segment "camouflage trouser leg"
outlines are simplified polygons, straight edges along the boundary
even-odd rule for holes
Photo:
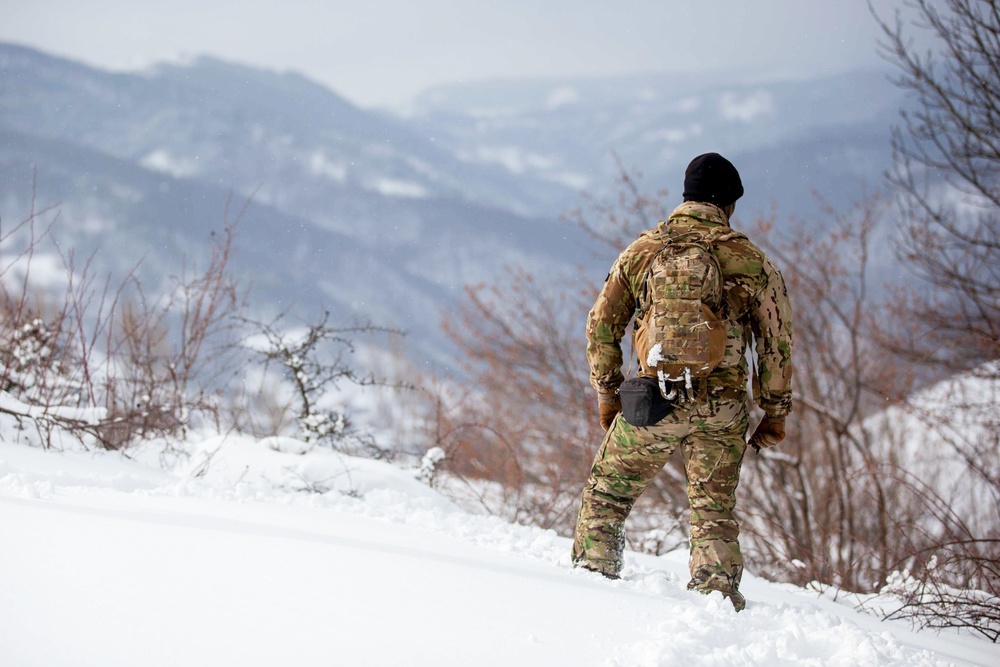
[[[572,557],[574,563],[613,577],[619,574],[624,543],[624,523],[634,503],[679,446],[683,448],[688,482],[687,489],[691,510],[691,572],[724,573],[738,581],[743,566],[738,543],[738,525],[732,516],[748,417],[742,400],[714,398],[706,402],[678,409],[655,426],[643,428],[630,426],[620,415],[602,442],[585,488],[575,534]]]
[[[682,440],[683,436],[652,438],[652,429],[631,426],[620,415],[606,435],[597,453],[590,476],[585,487],[581,508],[576,528],[572,555],[574,564],[598,571],[610,577],[617,577],[621,567],[621,559],[624,546],[624,523],[635,501],[661,469]]]
[[[748,420],[746,411],[742,410],[736,422],[719,427],[708,423],[688,437],[683,450],[690,512],[690,570],[693,578],[724,577],[735,586],[739,584],[743,568],[743,560],[738,540],[739,526],[733,515],[736,488],[739,482],[742,460],[746,446],[744,438]]]

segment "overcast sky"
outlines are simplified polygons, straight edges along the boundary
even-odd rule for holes
[[[436,84],[487,79],[544,76],[584,76],[661,71],[753,70],[767,76],[774,74],[802,75],[884,64],[877,54],[878,29],[864,0],[617,0],[284,0],[0,0],[0,40],[18,43],[106,68],[131,70],[159,61],[205,54],[237,62],[279,70],[293,69],[321,82],[353,102],[365,107],[402,105],[420,90]],[[880,13],[888,18],[897,0],[874,0]]]

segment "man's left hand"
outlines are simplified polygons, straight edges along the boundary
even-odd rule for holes
[[[606,431],[609,430],[615,418],[622,408],[620,397],[616,394],[599,394],[599,417],[602,430]]]

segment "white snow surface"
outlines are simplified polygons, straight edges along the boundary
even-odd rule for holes
[[[687,592],[686,554],[676,552],[659,557],[628,553],[621,582],[569,567],[570,541],[554,533],[464,511],[416,478],[416,471],[335,454],[288,438],[257,440],[239,436],[204,436],[184,444],[185,455],[164,457],[164,443],[150,443],[125,455],[99,451],[48,451],[26,444],[9,423],[0,424],[0,666],[9,667],[208,665],[537,665],[696,666],[787,665],[888,666],[999,665],[998,646],[970,635],[915,633],[906,622],[885,622],[816,592],[745,576],[746,610],[737,614],[723,598]]]

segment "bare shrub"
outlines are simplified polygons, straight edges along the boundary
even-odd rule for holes
[[[570,274],[557,281],[544,281],[529,272],[513,269],[509,282],[467,287],[465,301],[444,320],[444,329],[464,360],[466,392],[457,397],[444,393],[435,396],[430,441],[448,452],[447,469],[477,488],[491,491],[477,495],[480,503],[494,513],[568,534],[573,530],[581,492],[596,450],[604,434],[598,423],[596,394],[589,384],[589,371],[581,343],[583,324],[600,287],[581,274]],[[619,195],[609,201],[592,201],[588,208],[571,212],[569,219],[616,253],[667,214],[658,197],[643,194],[639,185],[640,174],[626,170],[620,163]],[[677,518],[686,508],[682,468],[679,460],[653,483],[629,523],[629,536],[633,546],[659,551],[677,546],[676,531],[671,538],[650,531],[679,526]]]
[[[903,604],[889,613],[888,618],[908,618],[917,620],[921,626],[940,629],[966,629],[978,634],[995,643],[1000,641],[1000,592],[995,584],[1000,580],[1000,538],[981,539],[969,536],[949,542],[941,542],[917,555],[920,563],[918,569],[897,571],[883,591],[902,600]]]
[[[943,396],[935,407],[911,402],[908,410],[920,420],[928,442],[948,451],[964,466],[963,479],[980,494],[977,510],[960,515],[937,508],[946,530],[922,540],[912,558],[901,561],[908,585],[891,589],[905,598],[906,605],[896,613],[933,627],[969,627],[997,642],[1000,630],[996,609],[1000,591],[1000,544],[1000,454],[996,443],[1000,442],[998,387],[1000,383],[1000,221],[1000,15],[995,2],[984,0],[910,0],[892,21],[877,18],[884,34],[883,52],[897,70],[896,85],[914,95],[916,110],[903,113],[892,139],[894,165],[888,177],[897,192],[903,212],[900,254],[905,266],[922,280],[922,289],[897,293],[894,305],[895,326],[885,327],[882,347],[913,362],[919,372],[936,380],[959,371],[964,385],[985,383],[990,387],[978,396]],[[918,49],[912,37],[917,33],[931,37],[931,48]],[[970,425],[969,415],[985,417]]]
[[[0,378],[3,390],[25,402],[21,408],[5,411],[37,427],[44,446],[49,446],[55,427],[83,442],[110,449],[121,449],[142,438],[182,435],[194,411],[212,412],[210,372],[221,367],[206,360],[210,340],[221,344],[211,355],[216,362],[227,345],[222,334],[242,305],[237,285],[229,270],[235,228],[245,209],[230,224],[227,203],[223,235],[214,237],[208,265],[203,273],[175,278],[168,296],[149,304],[133,269],[116,285],[110,276],[99,282],[93,274],[91,257],[78,267],[73,249],[64,252],[53,242],[54,254],[61,258],[65,274],[65,290],[59,307],[46,306],[46,291],[32,285],[32,265],[59,219],[55,208],[35,212],[33,194],[30,213],[11,230],[0,230],[0,247],[17,249],[0,267],[0,342]]]
[[[873,236],[885,208],[878,198],[871,198],[850,213],[831,216],[821,230],[777,239],[766,220],[761,222],[755,236],[782,268],[793,304],[795,337],[794,375],[795,407],[787,438],[779,448],[748,457],[740,507],[748,537],[746,550],[753,567],[771,577],[806,584],[812,582],[833,583],[844,589],[870,591],[880,586],[908,547],[898,534],[919,517],[896,471],[901,465],[900,452],[888,445],[892,435],[867,426],[866,418],[905,394],[910,382],[905,371],[892,356],[881,354],[874,342],[877,321],[884,311],[873,296],[869,276]]]
[[[0,389],[25,400],[46,402],[66,397],[59,395],[66,391],[79,392],[80,388],[73,380],[75,361],[65,340],[64,324],[67,316],[66,307],[61,308],[49,302],[31,288],[37,249],[51,238],[51,233],[58,220],[58,210],[54,207],[37,210],[33,184],[29,211],[24,218],[9,228],[4,229],[4,220],[0,218],[0,326]]]
[[[107,445],[118,447],[138,439],[184,434],[194,413],[205,415],[218,424],[218,405],[212,398],[223,389],[221,375],[234,353],[237,321],[245,306],[245,292],[229,270],[237,226],[247,207],[230,224],[227,204],[222,234],[211,233],[209,260],[204,270],[188,275],[186,271],[172,278],[167,295],[150,303],[137,280],[130,281],[137,299],[123,303],[120,317],[106,326],[106,340],[110,369],[103,376],[102,396],[110,414],[105,427]]]
[[[445,410],[439,400],[435,423],[435,443],[448,452],[449,469],[456,475],[498,483],[502,489],[508,516],[548,527],[566,524],[588,468],[591,443],[599,441],[595,427],[597,419],[584,369],[580,366],[573,323],[577,323],[582,303],[566,295],[551,300],[530,275],[520,272],[511,285],[470,287],[455,319],[445,323],[445,331],[463,354],[473,390]]]
[[[329,324],[330,312],[325,312],[321,320],[298,329],[281,327],[282,317],[267,323],[245,320],[252,330],[249,340],[244,343],[253,353],[264,360],[265,374],[269,365],[277,365],[290,385],[298,433],[307,443],[324,445],[345,453],[359,453],[376,458],[389,458],[389,452],[377,445],[369,430],[355,425],[347,412],[326,407],[323,401],[343,384],[359,387],[374,386],[392,386],[398,389],[409,388],[402,383],[392,383],[356,369],[346,358],[355,352],[355,337],[379,332],[400,335],[398,331],[367,324],[334,327]]]
[[[778,448],[747,459],[741,506],[749,563],[768,577],[803,584],[834,584],[846,591],[892,594],[903,601],[902,607],[890,607],[892,616],[916,617],[923,624],[936,627],[970,627],[995,640],[998,627],[992,608],[1000,592],[996,563],[1000,561],[996,508],[1000,498],[995,485],[1000,463],[996,446],[996,386],[989,370],[978,380],[988,386],[970,387],[971,376],[916,393],[907,353],[885,348],[884,327],[890,308],[871,298],[867,268],[873,258],[872,236],[881,217],[879,200],[870,200],[858,211],[835,220],[824,233],[778,239],[764,226],[758,235],[783,267],[795,310],[795,412],[786,441]]]

